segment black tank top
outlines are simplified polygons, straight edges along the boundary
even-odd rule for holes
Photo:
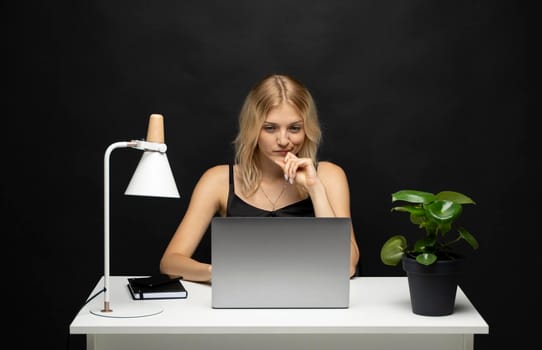
[[[246,202],[239,197],[235,193],[233,171],[233,165],[229,164],[229,190],[226,216],[243,217],[285,217],[290,216],[303,217],[313,217],[315,216],[312,202],[310,197],[273,211],[269,211],[255,207]]]

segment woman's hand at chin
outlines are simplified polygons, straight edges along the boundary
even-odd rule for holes
[[[304,187],[308,190],[312,186],[319,182],[315,166],[310,158],[299,158],[291,152],[286,154],[283,160],[275,161],[282,169],[284,173],[285,180],[293,184],[295,183]]]

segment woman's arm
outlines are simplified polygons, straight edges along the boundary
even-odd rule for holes
[[[308,192],[314,207],[315,216],[320,217],[351,217],[350,206],[350,196],[349,187],[346,175],[341,167],[330,162],[320,162],[317,171],[311,160],[307,158],[298,158],[290,152],[283,161],[276,162],[283,169],[286,179],[304,187]],[[359,260],[359,250],[352,226],[351,231],[350,277],[355,274],[357,265]]]
[[[322,186],[318,186],[318,190],[313,190],[319,194],[310,197],[315,205],[315,212],[316,216],[320,216],[317,210],[323,213],[327,212],[326,203],[331,207],[335,217],[351,217],[350,204],[350,194],[349,187],[346,175],[341,167],[329,162],[320,162],[317,173]],[[354,276],[359,259],[359,250],[353,228],[351,225],[351,243],[350,266],[350,277]]]
[[[174,235],[166,248],[160,262],[160,271],[171,276],[180,276],[184,279],[194,281],[211,281],[211,265],[197,261],[192,256],[206,231],[214,215],[224,209],[228,193],[228,165],[220,165],[209,169],[202,175],[195,187],[187,210]]]

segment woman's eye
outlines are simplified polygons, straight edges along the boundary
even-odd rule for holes
[[[266,125],[262,128],[266,131],[269,132],[273,132],[275,129],[276,128],[272,125]]]
[[[301,127],[296,125],[290,127],[290,131],[294,132],[298,132],[301,131]]]

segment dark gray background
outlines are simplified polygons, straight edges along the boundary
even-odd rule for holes
[[[411,232],[413,228],[401,214],[390,214],[390,193],[409,187],[434,192],[450,188],[470,195],[478,205],[464,208],[463,223],[480,240],[480,250],[469,255],[470,265],[461,280],[461,287],[490,325],[490,335],[475,336],[476,349],[490,349],[525,339],[526,329],[523,315],[537,306],[533,285],[538,219],[533,205],[541,192],[534,179],[540,167],[535,151],[533,119],[527,112],[529,75],[527,9],[518,2],[482,1],[195,1],[11,2],[2,6],[5,43],[3,53],[4,158],[2,190],[5,264],[10,272],[4,284],[5,304],[24,321],[13,322],[8,337],[26,347],[38,341],[48,348],[65,348],[68,338],[72,349],[82,349],[83,336],[67,336],[69,324],[103,272],[103,158],[106,147],[113,142],[145,137],[149,114],[164,114],[169,158],[182,198],[178,199],[137,198],[122,195],[141,154],[135,150],[117,150],[111,157],[111,271],[113,275],[155,273],[162,253],[187,206],[195,182],[207,167],[231,161],[238,111],[249,88],[267,73],[287,73],[303,81],[315,96],[325,135],[319,158],[339,163],[350,180],[353,223],[361,251],[360,270],[362,276],[404,275],[400,268],[385,267],[379,260],[380,245],[390,234]],[[209,259],[208,236],[196,256]]]

